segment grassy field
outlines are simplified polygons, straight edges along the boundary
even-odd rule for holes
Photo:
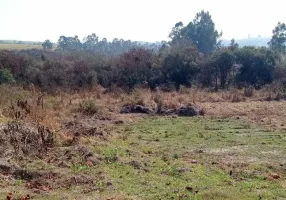
[[[35,91],[24,91],[19,88],[10,88],[0,86],[0,102],[2,113],[0,121],[3,126],[11,120],[6,113],[11,102],[6,100],[27,99],[31,109],[25,119],[26,124],[34,121],[41,123],[55,131],[56,145],[43,154],[27,155],[12,155],[8,153],[6,157],[11,163],[15,163],[24,170],[20,175],[0,173],[0,199],[6,199],[10,194],[15,199],[24,199],[28,194],[30,199],[55,199],[136,199],[140,200],[167,199],[185,200],[190,199],[219,199],[286,199],[286,143],[285,114],[286,107],[285,102],[269,101],[258,101],[251,99],[247,99],[240,102],[232,102],[223,97],[232,95],[224,94],[216,94],[215,98],[221,101],[205,102],[206,97],[214,94],[200,94],[198,104],[206,110],[205,116],[191,117],[165,116],[157,116],[138,114],[119,114],[118,109],[123,105],[138,100],[142,101],[138,94],[125,94],[115,95],[98,90],[71,94],[45,95],[43,108],[36,107],[37,98],[42,93]],[[164,98],[164,103],[169,106],[191,101],[194,97],[190,94],[166,93],[161,94]],[[80,109],[82,104],[93,105],[88,108],[95,112],[95,116],[81,113]],[[144,101],[147,105],[151,105],[152,94],[144,91]],[[86,159],[87,155],[92,157],[92,161]],[[0,143],[5,145],[0,136]],[[0,167],[3,162],[0,156]]]
[[[270,132],[254,125],[237,120],[220,119],[186,118],[155,117],[132,124],[124,125],[117,125],[110,130],[115,137],[109,141],[108,145],[104,144],[97,144],[92,147],[94,153],[103,158],[104,162],[94,167],[88,167],[83,164],[74,166],[64,173],[83,174],[92,178],[97,191],[86,192],[86,186],[76,186],[63,190],[53,190],[48,194],[36,195],[34,199],[75,199],[80,198],[89,199],[170,199],[286,199],[286,182],[285,178],[286,162],[285,158],[286,148],[286,132]],[[46,168],[52,169],[57,167],[37,161],[29,165],[39,169]],[[276,179],[270,176],[274,172],[283,178]]]
[[[0,44],[0,49],[13,50],[17,50],[32,49],[40,49],[43,47],[40,45],[24,44]]]

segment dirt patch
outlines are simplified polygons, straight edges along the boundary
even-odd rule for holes
[[[98,120],[92,119],[75,119],[77,120],[70,121],[64,124],[63,129],[67,134],[73,137],[73,143],[78,145],[80,137],[84,136],[89,137],[95,137],[101,140],[107,140],[108,134],[105,130],[103,130],[104,125],[100,125],[100,123]]]
[[[151,108],[145,106],[139,105],[127,105],[122,108],[120,112],[121,114],[132,113],[153,114],[152,115],[158,114],[159,115],[172,115],[185,116],[192,117],[190,116],[204,115],[205,111],[203,109],[199,109],[199,108],[193,105],[183,105],[176,109],[165,109],[161,108],[156,110],[152,110]]]
[[[272,102],[260,101],[249,101],[245,102],[233,103],[227,102],[223,102],[209,103],[211,102],[203,103],[199,104],[206,109],[206,116],[212,117],[233,118],[238,118],[261,125],[266,128],[272,130],[286,130],[286,103],[284,102],[270,101]]]

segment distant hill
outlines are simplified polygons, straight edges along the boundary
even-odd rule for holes
[[[268,46],[268,44],[267,44],[270,40],[272,38],[268,37],[251,37],[247,38],[239,39],[235,40],[241,47],[244,46]],[[33,41],[29,41],[11,40],[0,40],[0,44],[18,44],[37,45],[41,45],[42,43],[43,42]],[[148,42],[138,41],[137,42],[146,47],[152,47],[157,49],[163,43],[159,42],[152,43]],[[222,44],[226,46],[230,44],[230,40],[222,40]]]
[[[248,37],[250,38],[239,39],[235,41],[240,45],[238,46],[268,46],[267,42],[268,43],[271,39],[270,37]],[[225,45],[229,45],[230,44],[230,40],[224,40],[221,42]]]
[[[0,40],[0,44],[27,44],[34,45],[38,45],[42,44],[42,42],[32,41],[27,41],[13,40]]]

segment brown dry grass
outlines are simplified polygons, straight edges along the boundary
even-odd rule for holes
[[[2,114],[2,118],[7,117],[7,110],[13,104],[15,104],[18,99],[27,100],[31,108],[31,112],[24,118],[30,122],[34,122],[42,124],[53,130],[60,130],[63,123],[70,120],[76,115],[81,115],[75,111],[81,102],[90,100],[95,102],[97,106],[101,108],[100,114],[105,118],[109,118],[109,121],[121,119],[127,120],[135,115],[120,115],[119,112],[122,106],[129,104],[140,104],[154,109],[157,107],[158,99],[164,108],[177,108],[184,104],[194,104],[206,111],[206,117],[222,117],[226,118],[238,116],[247,120],[261,124],[269,128],[275,128],[284,129],[286,126],[286,103],[282,101],[266,101],[270,96],[274,97],[278,95],[269,88],[265,88],[259,91],[254,91],[252,97],[246,97],[243,90],[239,90],[233,89],[228,91],[210,92],[206,90],[191,89],[185,88],[181,91],[177,92],[155,92],[148,89],[135,89],[130,93],[126,93],[119,89],[115,89],[111,92],[105,92],[104,88],[98,86],[91,89],[72,93],[60,93],[55,95],[44,93],[34,90],[24,90],[20,87],[0,86],[0,109]],[[43,96],[44,106],[37,106],[38,97]]]

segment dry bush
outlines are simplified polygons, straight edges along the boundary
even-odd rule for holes
[[[178,102],[178,98],[180,95],[176,92],[173,92],[169,93],[162,93],[162,95],[164,99],[163,107],[166,109],[176,109],[179,103]]]
[[[263,100],[270,101],[274,100],[277,95],[279,92],[279,86],[272,84],[268,84],[270,85],[266,85],[260,90],[260,94],[259,97]]]
[[[187,101],[186,100],[184,96],[182,95],[183,96],[179,96],[177,100],[178,100],[178,103],[183,104]]]
[[[153,106],[152,99],[152,92],[148,89],[141,89],[135,88],[137,89],[133,89],[130,94],[125,96],[124,103],[124,105],[134,105],[149,106]]]
[[[249,87],[245,87],[244,90],[244,96],[247,97],[253,97],[254,96],[255,88],[252,86],[247,86]]]
[[[31,124],[25,123],[18,119],[14,119],[5,126],[1,131],[0,137],[1,149],[1,156],[4,156],[12,150],[13,154],[9,156],[15,156],[17,157],[23,155],[35,155],[39,156],[43,153],[47,152],[48,148],[54,147],[54,134],[51,130],[44,126],[38,124],[36,127]]]
[[[153,95],[152,98],[157,105],[157,112],[161,112],[163,108],[164,104],[164,99],[162,95],[158,93],[155,93],[154,97]]]
[[[235,103],[245,101],[245,98],[238,92],[234,92],[232,95],[231,102]]]
[[[179,89],[179,93],[182,94],[189,94],[190,93],[190,89],[183,85],[180,85]]]
[[[100,108],[98,106],[95,101],[91,100],[85,100],[81,102],[80,102],[77,109],[75,110],[78,112],[82,113],[86,115],[94,115],[98,113],[99,113]]]

